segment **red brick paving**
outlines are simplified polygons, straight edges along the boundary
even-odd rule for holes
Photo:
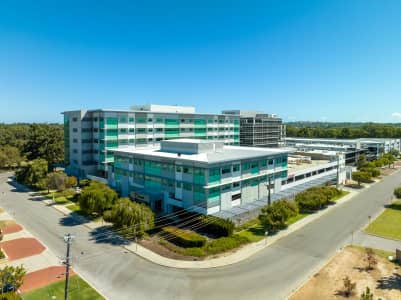
[[[47,268],[32,272],[27,274],[25,278],[24,283],[20,289],[21,292],[24,293],[35,289],[40,288],[55,282],[60,281],[65,279],[65,266],[53,266]],[[70,275],[76,274],[70,268]]]
[[[22,230],[23,229],[21,225],[17,224],[10,224],[6,226],[1,229],[2,233],[5,234],[9,234],[18,232]]]
[[[43,252],[45,248],[39,241],[34,238],[20,238],[12,240],[1,242],[0,246],[3,250],[7,256],[9,260],[14,260],[31,256],[39,254]]]

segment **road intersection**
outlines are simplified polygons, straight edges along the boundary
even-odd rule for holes
[[[0,205],[8,211],[13,212],[20,223],[36,236],[40,238],[51,251],[57,255],[64,256],[65,246],[62,236],[69,231],[76,236],[72,249],[74,269],[110,299],[280,299],[284,299],[319,268],[340,248],[346,244],[350,243],[352,231],[357,232],[368,220],[368,216],[373,216],[380,212],[395,187],[401,183],[401,172],[397,172],[373,186],[369,190],[363,191],[347,202],[315,221],[292,233],[251,257],[239,263],[224,267],[210,269],[184,270],[162,267],[147,261],[107,241],[97,243],[91,239],[90,229],[75,222],[41,201],[35,201],[31,194],[7,183],[7,176],[0,173]]]

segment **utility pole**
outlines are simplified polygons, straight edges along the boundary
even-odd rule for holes
[[[268,180],[268,206],[272,205],[271,204],[271,188],[270,190],[271,184],[271,178],[269,175]]]
[[[64,236],[64,241],[66,242],[67,246],[66,258],[65,262],[66,268],[65,276],[66,276],[65,282],[65,286],[64,299],[67,300],[68,300],[69,279],[69,269],[71,264],[70,263],[70,247],[72,243],[72,239],[75,237],[69,233]]]

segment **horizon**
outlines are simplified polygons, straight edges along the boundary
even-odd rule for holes
[[[285,123],[300,120],[315,122],[353,122],[396,123],[401,122],[400,94],[401,66],[399,31],[401,27],[401,2],[397,1],[305,1],[223,1],[217,3],[210,1],[188,3],[180,1],[147,3],[135,1],[115,1],[75,3],[44,1],[41,6],[26,0],[17,4],[12,1],[3,2],[0,14],[0,86],[2,90],[0,102],[6,109],[0,110],[0,123],[62,122],[61,111],[107,107],[126,109],[133,105],[151,103],[186,106],[193,106],[201,113],[217,113],[230,109],[251,109],[279,115]]]

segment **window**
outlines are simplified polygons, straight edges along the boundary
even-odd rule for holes
[[[191,167],[183,167],[183,173],[187,174],[191,174],[192,172],[193,171]]]
[[[125,128],[120,128],[120,133],[126,133],[127,131],[127,129]]]
[[[240,182],[234,182],[233,185],[233,187],[239,187],[240,186]]]
[[[268,165],[273,165],[273,163],[274,163],[272,159],[271,158],[268,162]]]
[[[183,189],[188,191],[192,191],[192,185],[187,183],[183,183]]]
[[[120,117],[119,120],[120,123],[126,123],[126,118],[124,117]]]
[[[135,129],[133,128],[129,128],[129,133],[134,133],[135,131]]]
[[[73,128],[73,132],[78,132],[77,128]]]
[[[152,118],[148,118],[148,122],[152,122],[153,121]]]
[[[231,190],[231,184],[226,184],[228,185],[223,185],[221,189],[222,192],[225,192]]]
[[[240,170],[240,164],[234,164],[233,167],[233,172],[239,172]]]
[[[77,122],[77,118],[75,116],[73,119],[72,117],[73,122]]]
[[[150,128],[149,127],[148,132],[153,132],[153,130],[154,129]]]
[[[182,167],[180,166],[176,166],[176,172],[182,172]]]
[[[73,143],[77,143],[78,141],[78,140],[74,138],[73,141]]]
[[[222,174],[232,173],[231,172],[231,166],[223,166],[222,169]]]
[[[182,188],[182,182],[176,182],[176,188]]]
[[[94,117],[93,121],[96,122],[98,121],[98,118],[96,117]]]
[[[134,123],[134,117],[130,117],[129,119],[129,123]]]
[[[233,201],[237,200],[241,198],[241,193],[233,195],[232,196],[232,201]]]

